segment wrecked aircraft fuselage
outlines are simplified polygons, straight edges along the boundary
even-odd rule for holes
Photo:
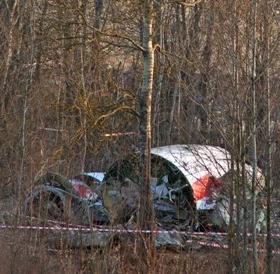
[[[225,149],[218,147],[202,145],[172,145],[152,149],[151,172],[151,191],[153,196],[154,208],[157,223],[165,228],[174,228],[181,229],[191,226],[197,229],[209,229],[226,230],[230,222],[229,211],[229,201],[231,184],[232,180],[236,180],[236,171],[231,171],[231,156]],[[109,213],[111,222],[116,224],[123,223],[129,219],[132,215],[137,213],[139,201],[139,172],[137,172],[137,162],[140,158],[137,153],[125,158],[115,163],[106,173],[103,194],[104,204]],[[247,208],[250,208],[250,200],[251,196],[250,185],[252,174],[252,167],[245,163],[245,179],[248,202]],[[257,172],[258,192],[262,189],[264,184],[264,179],[260,169]],[[264,215],[260,210],[258,228],[260,230],[264,221]],[[243,214],[242,203],[240,213]]]
[[[104,172],[93,172],[89,173],[83,173],[71,179],[68,179],[60,175],[52,173],[48,173],[41,177],[36,181],[36,185],[28,194],[25,200],[23,208],[24,214],[28,216],[44,222],[53,221],[65,222],[75,224],[81,224],[86,225],[97,224],[104,225],[109,224],[109,221],[107,212],[103,205],[103,202],[101,198],[101,187],[104,176]]]
[[[174,229],[178,230],[195,229],[217,230],[226,231],[230,221],[229,212],[229,195],[232,182],[236,177],[236,171],[231,168],[231,156],[226,150],[219,147],[200,145],[172,145],[152,149],[151,166],[151,189],[157,225],[164,229]],[[140,154],[135,153],[129,155],[113,164],[106,173],[87,173],[68,180],[60,175],[52,174],[47,174],[39,179],[36,186],[27,196],[24,207],[25,213],[30,216],[47,220],[53,219],[70,223],[87,225],[96,224],[121,224],[132,223],[136,221],[139,208],[139,173],[137,169]],[[245,167],[246,197],[248,222],[250,222],[251,195],[250,184],[252,176],[252,167],[246,163]],[[262,173],[257,170],[258,192],[263,188],[264,182]],[[263,213],[259,209],[258,230],[261,230],[264,219]],[[240,202],[240,217],[243,213],[244,203]]]

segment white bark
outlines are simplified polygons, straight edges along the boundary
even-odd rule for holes
[[[152,197],[150,189],[151,157],[151,115],[152,101],[154,60],[154,51],[152,42],[153,26],[152,18],[153,14],[153,9],[152,0],[145,0],[143,6],[144,10],[143,27],[143,49],[144,47],[143,56],[143,81],[141,93],[139,97],[139,113],[140,117],[139,128],[139,147],[141,158],[139,169],[140,198],[139,219],[139,224],[142,229],[152,229],[153,225],[153,210]],[[150,263],[151,261],[151,252],[153,248],[153,235],[150,235],[144,244],[142,239],[139,248],[140,253],[143,255],[144,271],[147,273],[151,271]]]

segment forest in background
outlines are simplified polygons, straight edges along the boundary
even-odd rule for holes
[[[30,188],[34,179],[50,170],[69,177],[85,171],[104,171],[116,160],[139,148],[139,136],[141,132],[141,110],[144,63],[143,44],[145,39],[143,18],[145,2],[152,3],[152,39],[154,58],[151,109],[151,147],[173,144],[206,144],[220,146],[228,150],[236,163],[248,162],[259,166],[266,175],[269,194],[279,194],[280,110],[279,40],[280,2],[275,0],[216,0],[187,1],[165,0],[152,1],[120,0],[31,0],[27,1],[13,0],[1,0],[0,5],[0,31],[1,35],[0,50],[0,84],[1,98],[0,121],[0,147],[1,193],[3,197],[16,196],[19,202]],[[238,185],[233,191],[242,191]],[[264,190],[264,200],[268,196]]]

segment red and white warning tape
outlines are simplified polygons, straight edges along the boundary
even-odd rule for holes
[[[187,240],[186,243],[191,243],[196,242],[194,243],[198,244],[202,246],[218,248],[227,249],[230,247],[226,244],[222,244],[213,242],[199,241]],[[280,250],[274,250],[273,249],[272,254],[276,255],[280,255]],[[258,252],[261,253],[266,253],[266,250],[264,249],[258,249]],[[253,251],[253,249],[249,247],[246,249],[249,251]]]
[[[16,229],[35,230],[39,230],[70,231],[93,232],[99,232],[116,233],[123,234],[121,233],[138,234],[176,234],[188,236],[195,236],[193,235],[202,236],[225,236],[228,234],[224,232],[199,232],[189,231],[167,230],[148,230],[134,229],[114,228],[112,227],[110,228],[102,226],[91,226],[93,227],[88,226],[71,224],[55,222],[56,225],[52,226],[47,226],[25,225],[6,225],[4,224],[0,225],[0,229]],[[280,238],[280,234],[272,234],[272,238]],[[258,234],[258,236],[266,236],[266,234]],[[246,235],[250,236],[253,234],[249,233]]]
[[[0,225],[0,229],[5,230],[3,229],[20,230],[28,230],[51,231],[67,231],[90,232],[116,233],[123,234],[121,233],[139,234],[152,234],[150,233],[159,234],[178,234],[185,235],[193,237],[202,236],[214,236],[218,235],[225,236],[227,233],[217,232],[188,232],[173,230],[153,230],[127,229],[106,228],[99,226],[100,227],[95,227],[77,226],[71,225],[71,227],[63,226],[43,226],[11,225],[5,225]],[[228,245],[219,243],[202,241],[194,241],[191,239],[186,241],[186,243],[192,243],[194,242],[199,245],[204,246],[218,248],[228,249]],[[273,254],[280,255],[280,250],[273,250]],[[280,237],[280,234],[273,234],[273,237]],[[267,252],[263,249],[257,250],[262,253]],[[248,250],[252,250],[249,247]]]
[[[60,225],[52,226],[42,226],[14,225],[0,225],[0,229],[16,229],[35,230],[39,230],[62,231],[69,231],[92,232],[98,232],[115,233],[124,234],[122,233],[135,234],[169,234],[192,235],[207,235],[211,236],[218,235],[227,235],[224,233],[214,233],[210,232],[205,233],[201,232],[189,232],[173,230],[152,230],[130,229],[110,228],[100,227],[102,226],[96,227],[76,226],[72,225],[66,226],[58,226]]]

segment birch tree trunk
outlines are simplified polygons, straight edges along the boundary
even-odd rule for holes
[[[140,117],[139,126],[139,149],[141,157],[139,168],[140,201],[139,216],[139,224],[141,228],[151,230],[153,227],[153,211],[152,198],[150,189],[151,157],[151,114],[152,100],[153,80],[154,58],[154,51],[152,41],[153,23],[152,25],[153,7],[152,0],[145,0],[143,6],[143,66],[144,64],[143,73],[143,80],[141,93],[139,97],[139,113]],[[144,273],[149,273],[151,270],[151,262],[152,256],[151,252],[153,249],[153,237],[151,233],[148,237],[144,237],[140,240],[139,249],[140,247],[139,254],[142,257],[144,266],[143,269]]]

